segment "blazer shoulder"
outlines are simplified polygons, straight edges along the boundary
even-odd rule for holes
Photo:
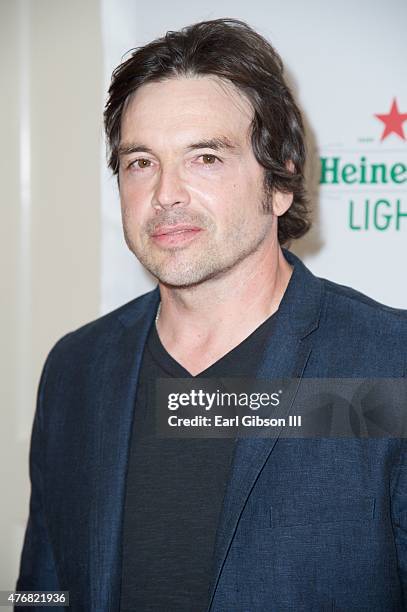
[[[377,301],[357,290],[325,279],[320,279],[323,287],[323,299],[318,332],[320,352],[323,356],[320,361],[330,364],[330,372],[340,371],[342,376],[397,377],[407,375],[407,310],[394,308]]]
[[[366,322],[376,324],[379,320],[382,322],[387,322],[389,326],[394,326],[395,330],[407,331],[407,310],[403,309],[395,308],[377,301],[363,293],[350,287],[336,283],[326,279],[320,279],[323,283],[330,310],[337,311],[338,315],[346,314],[355,316]]]
[[[392,359],[405,361],[404,371],[407,371],[407,310],[396,308],[383,304],[352,288],[323,279],[326,297],[323,323],[329,334],[338,339],[339,336],[355,349],[363,347],[373,353],[381,353]]]
[[[85,324],[74,330],[67,333],[58,340],[50,350],[47,361],[52,357],[77,349],[82,349],[93,346],[104,341],[106,337],[110,334],[118,322],[125,326],[135,323],[139,317],[147,313],[159,300],[159,291],[157,286],[152,290],[97,318]]]

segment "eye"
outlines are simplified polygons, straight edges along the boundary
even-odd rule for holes
[[[212,154],[205,154],[201,156],[204,165],[213,165],[217,162],[215,161],[220,161],[219,158]]]
[[[144,158],[138,158],[130,163],[129,166],[131,168],[135,168],[144,169],[150,167],[152,162],[148,159]]]

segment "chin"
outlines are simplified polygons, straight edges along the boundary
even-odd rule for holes
[[[201,275],[187,274],[182,274],[154,273],[152,272],[159,282],[164,285],[170,287],[177,288],[181,288],[192,287],[202,282],[207,279]]]
[[[218,275],[219,271],[218,270],[193,268],[184,268],[181,270],[174,267],[170,270],[168,265],[166,268],[154,269],[149,270],[151,274],[156,277],[159,282],[169,287],[180,288],[184,288],[196,286]]]
[[[164,258],[160,260],[150,257],[145,257],[137,253],[132,249],[137,258],[147,271],[159,281],[160,283],[169,287],[180,288],[192,287],[213,278],[217,276],[229,268],[219,257],[207,257],[204,259],[191,256],[189,257],[183,256]]]

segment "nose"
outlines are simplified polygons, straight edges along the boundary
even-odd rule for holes
[[[158,181],[154,191],[152,203],[153,207],[157,209],[164,209],[171,208],[176,205],[178,206],[188,204],[189,200],[189,194],[184,184],[178,168],[174,164],[161,169],[158,179]]]

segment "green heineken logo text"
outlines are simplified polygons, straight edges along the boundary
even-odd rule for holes
[[[399,161],[392,163],[372,163],[364,156],[350,162],[339,156],[321,157],[321,171],[320,184],[332,187],[349,194],[347,220],[349,229],[353,231],[365,231],[370,230],[383,231],[391,229],[398,231],[407,226],[407,206],[402,204],[401,194],[407,190],[403,185],[407,182],[407,165]],[[376,185],[383,187],[384,194],[377,194]],[[366,192],[372,191],[375,195],[367,196]],[[366,186],[359,194],[359,186]],[[354,188],[348,186],[354,185]]]
[[[381,184],[400,184],[407,183],[407,165],[403,163],[399,162],[393,164],[379,163],[369,163],[366,157],[361,157],[357,163],[343,163],[342,157],[321,157],[321,174],[320,183],[333,185],[346,184],[372,185]]]
[[[398,231],[401,229],[401,220],[407,221],[407,211],[402,211],[400,199],[393,200],[381,199],[374,200],[365,199],[357,204],[353,199],[349,201],[348,216],[348,225],[351,230],[359,231],[373,229],[383,231],[392,228]]]

